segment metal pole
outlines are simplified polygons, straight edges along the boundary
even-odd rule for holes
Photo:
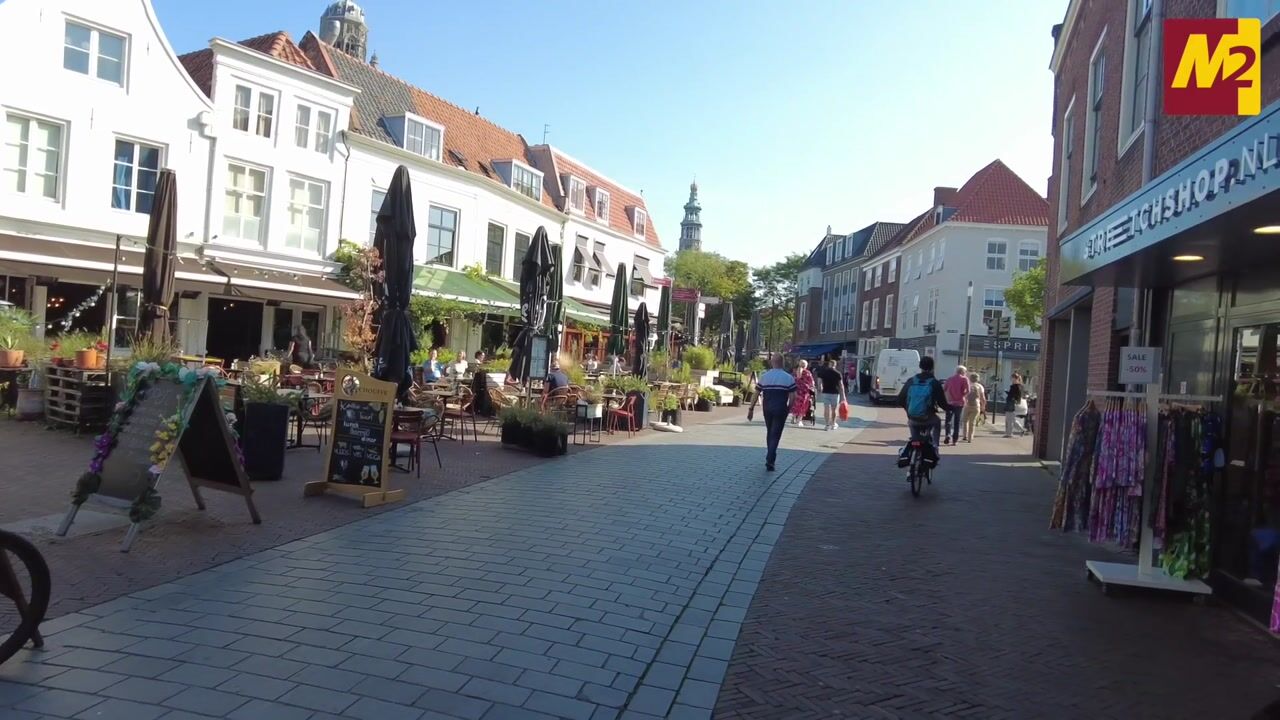
[[[962,350],[962,365],[968,367],[969,357],[971,311],[973,295],[973,282],[969,280],[967,292],[966,309],[964,331],[964,346]]]
[[[105,365],[107,390],[111,389],[111,365],[112,349],[114,345],[114,335],[117,305],[117,287],[119,259],[121,250],[122,235],[116,234],[115,251],[113,255],[113,267],[110,286],[110,294],[108,302],[109,311],[107,321],[107,345]]]

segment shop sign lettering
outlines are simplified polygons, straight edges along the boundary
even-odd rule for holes
[[[1122,347],[1121,352],[1119,374],[1119,384],[1147,384],[1156,382],[1160,365],[1160,349],[1152,347]]]

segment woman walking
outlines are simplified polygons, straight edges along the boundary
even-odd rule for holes
[[[792,424],[801,424],[803,419],[809,412],[813,398],[815,385],[813,376],[809,370],[807,361],[800,359],[794,372],[794,377],[797,390],[791,405]]]
[[[980,377],[977,372],[968,374],[969,382],[969,390],[964,399],[963,419],[963,440],[971,444],[977,420],[985,413],[986,403],[986,390],[980,382]]]
[[[1028,413],[1023,388],[1021,375],[1015,372],[1012,376],[1012,382],[1006,394],[1005,433],[1004,437],[1008,438],[1013,436],[1013,428],[1018,425],[1017,417],[1020,415],[1024,416]]]

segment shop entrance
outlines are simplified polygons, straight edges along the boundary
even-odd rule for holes
[[[208,323],[207,351],[210,356],[219,358],[228,363],[236,359],[247,359],[260,353],[263,316],[263,304],[238,298],[210,298],[208,306]]]
[[[1257,597],[1251,598],[1249,604],[1268,605],[1274,594],[1280,550],[1280,412],[1280,342],[1280,322],[1236,328],[1234,333],[1232,353],[1233,378],[1228,406],[1227,463],[1218,503],[1220,518],[1215,524],[1217,533],[1215,568],[1239,580],[1247,591],[1256,591]]]

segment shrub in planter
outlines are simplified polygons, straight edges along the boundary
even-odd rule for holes
[[[503,444],[525,447],[530,442],[530,431],[533,419],[537,415],[536,411],[525,407],[513,406],[499,410],[500,437]]]
[[[699,346],[692,346],[684,349],[682,357],[685,364],[694,370],[706,371],[714,368],[714,353],[710,348]]]
[[[568,442],[568,426],[551,416],[538,414],[531,428],[529,448],[538,454],[547,457],[567,454]]]
[[[12,368],[22,366],[24,362],[25,346],[35,326],[35,317],[25,310],[14,307],[0,307],[0,367]]]
[[[285,450],[288,439],[290,410],[296,403],[296,396],[279,394],[278,376],[273,375],[264,380],[248,374],[242,386],[244,405],[244,423],[241,435],[245,469],[249,479],[257,481],[278,480],[283,476]]]
[[[681,425],[681,413],[679,405],[679,398],[673,394],[668,394],[662,398],[661,413],[661,417],[662,421],[678,426]]]
[[[695,409],[699,411],[706,412],[710,411],[718,401],[719,395],[713,388],[702,388],[698,393],[698,398],[695,405]]]

